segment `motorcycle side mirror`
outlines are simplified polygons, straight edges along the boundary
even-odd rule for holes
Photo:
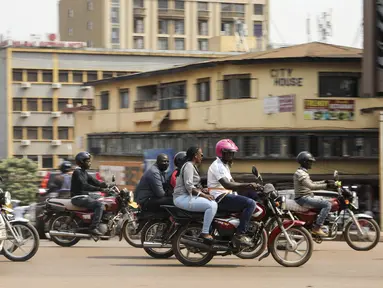
[[[116,178],[115,180],[115,175],[112,175],[112,182],[115,182]]]
[[[256,167],[254,165],[252,168],[252,174],[256,176],[258,179],[259,177],[259,173]]]
[[[333,176],[334,174],[334,178],[335,180],[339,180],[339,174],[337,170],[335,170]]]

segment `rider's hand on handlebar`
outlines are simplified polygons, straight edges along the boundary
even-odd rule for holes
[[[327,188],[332,189],[336,188],[335,181],[333,180],[325,180],[326,185],[327,183]]]
[[[263,190],[263,186],[259,184],[255,183],[250,183],[249,182],[248,187],[255,190]]]

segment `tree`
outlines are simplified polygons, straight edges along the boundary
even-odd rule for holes
[[[13,199],[21,200],[21,205],[28,205],[35,200],[35,196],[38,188],[38,179],[37,175],[38,167],[36,163],[29,159],[25,158],[20,159],[16,158],[9,158],[0,162],[0,175],[3,179],[3,182],[1,186],[4,191],[9,191],[11,194]]]

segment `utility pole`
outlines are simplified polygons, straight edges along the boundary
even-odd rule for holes
[[[317,25],[319,37],[320,41],[325,42],[327,42],[329,36],[332,36],[332,12],[330,8],[330,10],[327,14],[327,12],[323,12],[321,16],[322,17],[317,17]]]
[[[306,20],[306,26],[307,42],[310,43],[311,41],[311,32],[310,23],[311,25],[310,21],[311,22],[310,16],[309,14]]]

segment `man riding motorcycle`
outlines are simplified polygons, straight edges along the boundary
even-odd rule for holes
[[[246,234],[249,222],[256,207],[256,203],[254,200],[244,196],[236,195],[232,194],[233,190],[238,191],[246,190],[250,188],[254,190],[258,188],[258,185],[254,183],[239,183],[234,181],[231,175],[230,170],[233,160],[234,153],[239,150],[233,141],[229,139],[222,139],[216,145],[216,154],[217,158],[211,165],[208,170],[207,183],[208,181],[208,191],[215,199],[218,204],[218,209],[220,210],[232,212],[242,212],[240,219],[240,224],[237,229],[235,237],[237,241],[244,245],[250,246],[253,244]]]
[[[71,200],[72,204],[76,206],[86,208],[94,211],[94,215],[90,229],[92,234],[100,236],[102,235],[102,232],[98,229],[100,224],[104,208],[103,204],[92,197],[88,192],[92,192],[105,191],[103,190],[109,186],[105,182],[101,182],[89,175],[86,170],[90,169],[91,165],[91,155],[87,152],[81,152],[76,155],[75,160],[76,164],[81,168],[79,169],[75,169],[72,175],[71,184],[70,190],[72,199]]]
[[[135,202],[139,204],[143,210],[147,210],[155,212],[159,209],[161,205],[173,205],[173,198],[168,196],[167,197],[168,184],[165,172],[169,166],[169,160],[167,155],[162,153],[157,156],[156,163],[151,166],[143,175],[140,181],[135,190],[134,194],[134,198]]]
[[[313,233],[322,236],[328,235],[322,230],[322,226],[327,216],[331,209],[331,203],[328,201],[320,197],[316,197],[312,191],[318,190],[335,188],[335,182],[332,180],[319,181],[313,182],[310,178],[308,170],[312,168],[312,163],[315,162],[315,159],[309,151],[303,151],[298,154],[297,158],[297,162],[301,165],[294,174],[293,179],[294,182],[295,200],[300,206],[311,208],[319,208],[321,209],[320,213],[312,230]]]

